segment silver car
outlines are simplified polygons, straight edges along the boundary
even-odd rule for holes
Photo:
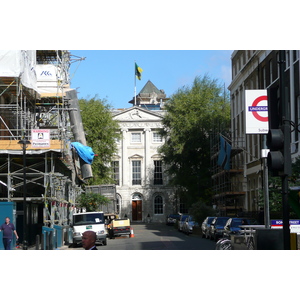
[[[182,226],[182,232],[186,233],[188,235],[192,233],[193,231],[193,229],[195,225],[198,225],[198,223],[194,221],[193,217],[192,216],[188,216],[185,220]]]
[[[180,218],[178,222],[178,231],[182,231],[183,225],[185,221],[188,216],[189,215],[180,215]]]
[[[209,238],[209,228],[211,223],[214,219],[216,217],[206,217],[206,218],[203,222],[201,226],[202,236],[202,238]]]

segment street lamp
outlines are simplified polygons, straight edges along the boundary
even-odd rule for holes
[[[20,145],[22,145],[23,155],[23,210],[24,214],[23,219],[23,250],[27,250],[28,249],[27,236],[27,209],[26,196],[27,192],[26,187],[26,148],[31,144],[30,141],[25,138],[24,138],[17,143]]]

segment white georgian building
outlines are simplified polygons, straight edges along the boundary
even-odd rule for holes
[[[113,162],[113,171],[116,184],[116,188],[119,212],[120,218],[126,216],[133,221],[140,221],[165,222],[167,214],[176,212],[174,189],[168,186],[168,178],[164,171],[165,169],[160,156],[158,149],[164,142],[158,131],[162,126],[161,122],[164,112],[162,109],[163,103],[166,99],[163,91],[157,89],[149,80],[137,96],[136,105],[127,109],[115,110],[113,118],[119,121],[122,137],[118,142],[118,149]]]

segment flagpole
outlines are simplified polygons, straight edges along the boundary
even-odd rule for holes
[[[135,67],[136,62],[135,60],[134,67],[134,106],[136,106],[136,65]]]

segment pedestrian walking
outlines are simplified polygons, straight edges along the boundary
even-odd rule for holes
[[[95,245],[96,241],[96,233],[93,231],[85,231],[82,236],[82,245],[85,250],[98,250]]]
[[[18,235],[14,226],[14,224],[10,223],[10,218],[8,217],[5,218],[5,223],[2,224],[0,228],[0,231],[3,231],[3,241],[4,249],[7,250],[11,250],[11,243],[13,236],[13,232],[15,235],[17,240],[19,239]]]

